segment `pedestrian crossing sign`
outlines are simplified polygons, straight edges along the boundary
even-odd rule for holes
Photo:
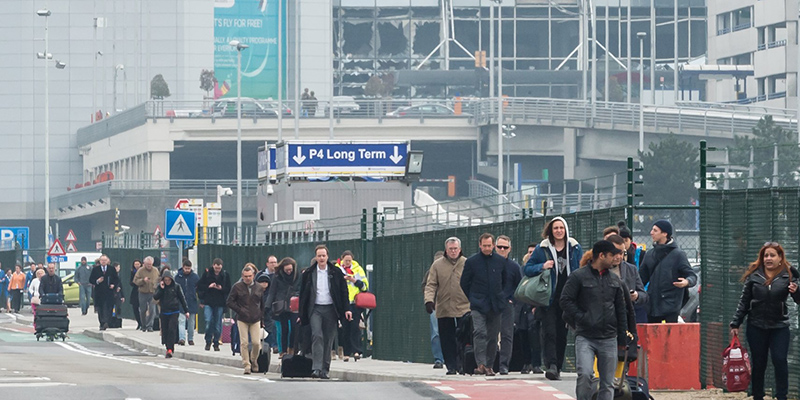
[[[187,211],[171,209],[167,209],[165,219],[165,239],[170,240],[194,240],[195,238],[196,227],[195,214],[193,211]]]

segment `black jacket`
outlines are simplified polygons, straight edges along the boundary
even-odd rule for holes
[[[345,317],[345,313],[349,304],[349,297],[347,283],[341,270],[329,261],[326,267],[331,297],[337,314],[337,318],[342,322],[346,321]],[[305,326],[310,324],[310,319],[316,299],[316,277],[318,268],[316,262],[312,266],[302,271],[301,278],[301,284],[299,304],[299,309],[301,324]]]
[[[479,251],[465,261],[460,283],[463,292],[469,300],[471,309],[486,314],[490,312],[501,314],[507,303],[504,290],[507,278],[507,266],[508,260],[495,252],[488,256]]]
[[[161,312],[163,314],[178,312],[182,310],[187,310],[188,308],[185,297],[180,285],[178,285],[173,281],[162,289],[160,284],[156,286],[156,289],[153,298],[159,301]]]
[[[565,322],[576,328],[576,333],[581,336],[592,339],[608,339],[616,337],[619,345],[627,345],[626,332],[628,324],[627,310],[623,291],[625,286],[619,278],[609,270],[601,273],[588,265],[573,272],[565,284],[560,298],[560,302]]]
[[[666,244],[656,244],[652,249],[647,251],[639,271],[643,285],[649,285],[647,290],[649,305],[649,316],[663,316],[673,313],[678,313],[682,307],[683,298],[685,289],[676,287],[672,284],[678,281],[678,278],[685,278],[690,282],[687,287],[693,287],[697,282],[697,277],[692,269],[684,252],[678,248],[676,242],[673,240]]]
[[[285,274],[282,269],[281,269],[274,274],[270,284],[269,292],[265,301],[265,314],[269,314],[272,315],[272,303],[279,301],[285,301],[285,308],[284,312],[290,312],[289,308],[291,297],[299,295],[299,280],[295,271],[290,275]]]
[[[197,285],[197,294],[202,304],[214,307],[225,307],[232,286],[229,275],[224,269],[220,271],[219,276],[214,273],[213,267],[210,267],[204,272]],[[209,289],[210,283],[217,283],[222,286],[222,290],[213,289]]]
[[[788,288],[790,282],[798,283],[798,269],[791,268],[791,279],[787,272],[783,271],[775,277],[770,285],[765,285],[766,279],[764,270],[761,266],[745,280],[740,300],[734,317],[730,324],[730,328],[739,328],[747,314],[749,317],[749,323],[763,329],[781,328],[789,326],[789,312],[787,304],[787,299],[790,294]],[[795,303],[800,303],[800,289],[791,295]]]
[[[507,300],[513,301],[515,299],[513,297],[517,287],[522,279],[522,269],[518,263],[513,260],[508,259],[506,265],[506,278],[504,286],[504,295]]]
[[[94,287],[94,296],[95,300],[100,302],[105,301],[113,302],[116,293],[116,289],[120,284],[120,280],[115,268],[110,265],[106,266],[106,271],[104,275],[101,265],[95,265],[90,275],[90,282]],[[100,277],[104,278],[102,282],[98,284],[97,282]]]
[[[40,280],[39,292],[40,296],[49,293],[55,293],[63,295],[63,290],[62,281],[60,277],[56,274],[52,276],[45,274]]]

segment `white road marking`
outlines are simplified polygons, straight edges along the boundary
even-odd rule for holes
[[[422,381],[420,382],[432,385],[437,385],[442,383],[439,381]]]
[[[42,387],[63,386],[77,386],[71,383],[49,382],[38,382],[28,383],[20,382],[18,383],[0,383],[0,388],[21,387]]]
[[[454,393],[449,395],[452,396],[450,397],[461,399],[467,399],[471,397],[465,394]]]
[[[160,369],[170,370],[184,372],[207,376],[220,376],[250,381],[273,383],[271,379],[222,373],[195,368],[188,368],[165,363],[149,362],[144,362],[120,356],[116,356],[88,349],[80,344],[69,342],[57,342],[56,344],[68,350],[84,355],[136,365],[140,365],[152,367]]]
[[[30,381],[50,381],[50,378],[44,377],[0,377],[0,382],[9,382]]]
[[[544,391],[548,391],[550,392],[557,391],[559,390],[551,386],[538,386],[538,388]]]
[[[438,386],[435,388],[441,391],[451,391],[455,390],[454,388],[447,386]]]
[[[554,398],[555,397],[559,399],[566,400],[574,399],[570,395],[561,393],[557,393],[559,394],[554,394]]]

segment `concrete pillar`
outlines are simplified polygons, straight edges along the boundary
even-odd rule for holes
[[[154,181],[170,181],[170,154],[167,152],[158,152],[156,153],[150,153],[151,162],[150,164],[151,170],[151,174],[150,179]]]
[[[576,145],[577,139],[577,134],[578,130],[574,128],[564,128],[564,136],[563,140],[564,156],[563,155],[564,164],[563,168],[565,180],[571,179],[575,179],[575,171],[577,164],[577,149]]]

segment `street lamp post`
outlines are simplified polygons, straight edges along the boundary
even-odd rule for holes
[[[48,9],[37,10],[37,15],[45,18],[45,39],[44,37],[45,47],[43,53],[37,53],[37,59],[45,59],[45,69],[44,73],[45,83],[45,103],[44,107],[45,123],[44,149],[45,167],[45,194],[44,198],[45,208],[44,212],[45,226],[45,245],[48,249],[50,245],[49,229],[50,219],[50,157],[49,152],[50,148],[49,143],[49,69],[48,61],[54,57],[49,52],[49,17],[52,12]],[[65,69],[66,63],[56,60],[54,65],[58,69]]]
[[[241,67],[241,51],[249,47],[237,40],[233,40],[229,43],[237,52],[237,169],[237,189],[236,226],[235,241],[238,245],[241,241],[242,229],[242,155],[241,122],[241,78],[242,74]]]
[[[498,11],[497,14],[498,22],[497,66],[498,70],[497,83],[498,110],[497,117],[497,124],[498,160],[498,191],[500,195],[505,192],[504,188],[503,153],[503,130],[502,126],[503,122],[503,86],[502,69],[503,71],[502,59],[502,0],[492,0],[492,2],[497,4]],[[498,207],[502,201],[498,197]]]
[[[503,139],[509,140],[516,137],[515,131],[517,126],[513,125],[502,125],[503,133]],[[510,145],[506,147],[506,153],[507,177],[507,182],[506,186],[507,188],[511,185],[512,177],[513,173],[511,169],[510,156]]]
[[[122,64],[118,64],[115,68],[114,78],[113,97],[113,111],[115,115],[118,111],[117,106],[117,80],[118,72],[122,70],[124,74],[124,65]]]
[[[637,36],[640,42],[640,73],[639,71],[640,78],[639,119],[639,151],[643,153],[644,151],[644,115],[643,108],[644,104],[643,100],[644,96],[643,92],[644,90],[644,82],[643,78],[644,74],[644,66],[643,62],[644,40],[647,35],[645,32],[638,32]]]

